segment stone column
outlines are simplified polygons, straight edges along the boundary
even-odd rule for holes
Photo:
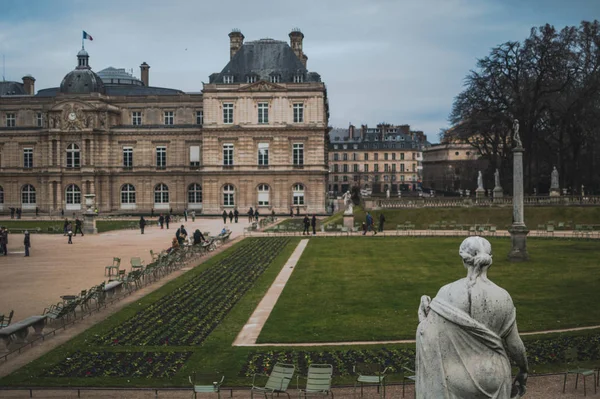
[[[529,256],[527,251],[526,238],[529,231],[524,223],[523,184],[523,154],[524,150],[519,139],[517,145],[513,150],[513,223],[509,230],[511,237],[511,249],[508,255],[509,260],[515,262],[528,260]]]

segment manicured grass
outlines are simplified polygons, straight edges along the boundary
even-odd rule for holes
[[[6,226],[9,230],[12,228],[19,228],[32,229],[41,228],[40,233],[62,233],[64,220],[18,220],[14,219],[12,220],[4,220],[0,221],[0,226]],[[49,231],[49,228],[56,230],[54,231]]]
[[[387,210],[387,209],[372,211],[371,214],[377,224],[380,212],[384,214],[386,220],[384,228],[395,230],[397,224],[402,224],[409,220],[417,229],[427,229],[429,225],[443,221],[449,222],[454,220],[458,224],[468,225],[477,224],[490,224],[495,225],[500,229],[506,229],[512,222],[512,207],[476,207],[460,208],[411,208]],[[530,229],[535,229],[538,225],[545,224],[550,221],[565,222],[572,221],[572,228],[576,224],[600,224],[600,207],[525,207],[525,222]],[[354,209],[355,222],[363,222],[366,215],[365,211],[358,207]]]
[[[467,276],[457,252],[463,238],[406,238],[368,237],[312,238],[259,337],[259,343],[324,342],[413,339],[418,321],[417,310],[421,295],[434,296],[443,285]],[[600,324],[600,308],[590,305],[600,301],[600,280],[597,275],[600,246],[595,242],[531,239],[527,241],[532,261],[524,263],[510,263],[506,259],[510,243],[509,239],[490,239],[495,255],[489,278],[510,293],[516,306],[519,330],[523,332]]]
[[[139,220],[96,220],[96,227],[99,233],[116,230],[127,229],[139,229]],[[146,227],[157,224],[157,222],[153,220],[146,219]]]

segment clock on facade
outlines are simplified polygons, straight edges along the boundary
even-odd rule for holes
[[[74,121],[76,118],[76,113],[74,112],[70,112],[68,116],[69,120]]]

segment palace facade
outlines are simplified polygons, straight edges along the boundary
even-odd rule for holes
[[[266,213],[288,213],[291,207],[299,207],[301,212],[324,213],[328,175],[327,158],[328,106],[326,88],[319,75],[306,69],[307,56],[303,52],[303,34],[296,30],[289,33],[290,43],[266,38],[245,43],[240,31],[230,32],[230,60],[220,73],[212,74],[199,93],[149,86],[149,64],[141,63],[141,80],[122,69],[107,68],[95,74],[89,63],[90,56],[83,48],[77,55],[77,67],[65,76],[59,87],[35,91],[33,77],[25,76],[22,82],[0,82],[0,210],[7,211],[8,207],[55,212],[61,210],[78,211],[85,207],[84,194],[94,194],[99,211],[132,213],[188,209],[214,215],[237,207],[242,214],[252,207]]]

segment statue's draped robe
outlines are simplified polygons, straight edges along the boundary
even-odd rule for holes
[[[499,331],[495,332],[473,318],[465,312],[438,298],[434,298],[429,305],[429,314],[419,324],[416,337],[416,398],[421,399],[471,399],[486,398],[501,399],[510,398],[511,386],[511,368],[503,341],[515,325],[516,313],[514,306]]]

